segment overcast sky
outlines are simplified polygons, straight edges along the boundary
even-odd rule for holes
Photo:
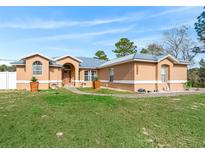
[[[172,28],[184,25],[190,26],[191,30],[190,31],[191,37],[196,40],[196,34],[194,28],[194,23],[197,17],[203,11],[203,7],[0,7],[0,59],[3,58],[16,59],[33,52],[40,52],[48,56],[58,56],[66,54],[70,54],[76,56],[83,56],[92,57],[97,50],[104,50],[110,59],[115,57],[111,50],[115,49],[114,45],[121,37],[126,37],[135,42],[138,47],[138,51],[149,43],[156,42],[161,43],[163,32]]]

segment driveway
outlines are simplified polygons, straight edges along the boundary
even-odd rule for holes
[[[199,94],[203,94],[201,93],[205,94],[205,89],[203,88],[196,89],[196,87],[194,90],[194,88],[189,91],[185,91],[169,92],[160,92],[152,93],[138,94],[140,93],[132,94],[102,94],[90,93],[81,91],[74,87],[67,87],[65,88],[73,93],[83,95],[89,95],[106,96],[111,96],[123,98],[136,98],[153,97],[161,97],[178,96],[182,95]]]

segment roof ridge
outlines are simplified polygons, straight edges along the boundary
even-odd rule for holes
[[[95,57],[91,57],[81,56],[77,56],[75,57],[87,58],[93,58]]]
[[[132,53],[134,54],[125,55],[127,56],[118,57],[108,60],[110,61],[118,59],[122,59],[127,57],[133,55],[133,59],[136,53]]]

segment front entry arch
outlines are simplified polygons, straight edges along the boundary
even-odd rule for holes
[[[163,86],[163,90],[170,90],[170,82],[169,84],[170,78],[170,66],[165,64],[164,64],[162,65],[161,66],[161,81]]]
[[[64,85],[67,86],[74,86],[75,74],[75,68],[72,64],[68,63],[67,63],[63,65],[62,74],[62,80]]]

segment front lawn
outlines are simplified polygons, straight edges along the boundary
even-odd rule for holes
[[[84,88],[76,88],[79,90],[85,92],[91,93],[104,94],[130,94],[134,92],[129,91],[125,91],[115,90],[103,88],[97,89],[86,87],[82,87]]]
[[[78,95],[70,93],[63,89],[58,91],[52,90],[33,93],[21,91],[17,92],[0,93],[0,147],[205,147],[205,94],[173,97],[125,99],[108,96],[98,96]]]

